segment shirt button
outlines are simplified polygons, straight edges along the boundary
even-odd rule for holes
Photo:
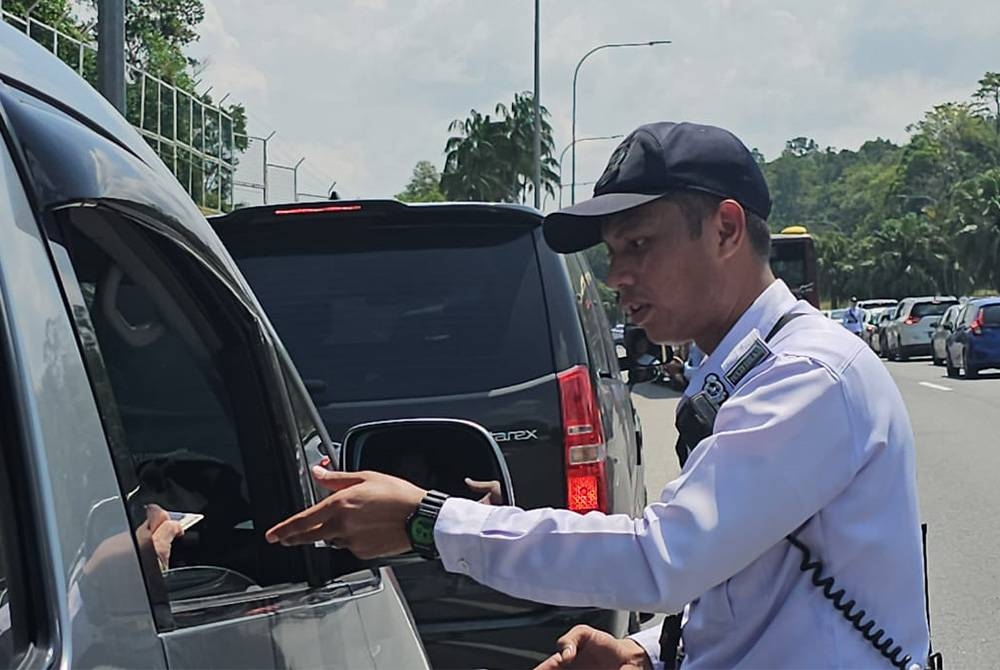
[[[908,666],[908,670],[923,670],[923,666],[922,666],[918,663],[914,663]]]
[[[457,561],[457,566],[461,572],[466,573],[470,573],[470,567],[467,561],[464,558]]]

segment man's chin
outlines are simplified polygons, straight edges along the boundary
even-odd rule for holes
[[[675,347],[690,341],[690,338],[681,337],[674,334],[666,333],[656,329],[655,326],[648,326],[645,330],[646,336],[649,341],[655,345],[659,345]]]

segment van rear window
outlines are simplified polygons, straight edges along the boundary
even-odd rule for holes
[[[240,230],[222,229],[221,234],[319,403],[423,397],[478,392],[512,385],[551,373],[554,367],[540,276],[531,230],[523,227],[359,224],[311,220],[304,223],[251,224]]]
[[[983,321],[984,325],[993,326],[1000,326],[1000,303],[983,306],[982,310],[983,314]]]

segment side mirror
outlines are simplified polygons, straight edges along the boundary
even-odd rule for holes
[[[496,441],[484,427],[470,421],[441,418],[414,419],[383,421],[357,425],[346,432],[342,447],[342,462],[345,471],[377,471],[404,479],[426,489],[434,489],[455,497],[478,499],[484,495],[473,491],[465,484],[465,478],[494,484],[494,492],[502,505],[515,505],[515,500],[507,463]],[[399,565],[423,560],[412,554],[376,561],[381,565]]]
[[[425,418],[375,422],[356,426],[346,432],[342,447],[343,468],[347,471],[372,470],[402,478],[426,489],[434,489],[452,496],[479,499],[481,495],[469,490],[464,478],[487,482],[497,482],[500,488],[499,497],[503,505],[515,504],[510,476],[506,460],[494,438],[484,427],[470,421],[440,418]]]
[[[661,348],[650,341],[643,329],[633,326],[626,326],[623,338],[623,345],[616,347],[619,358],[619,367],[628,374],[628,386],[655,380],[660,373],[659,368],[661,362],[658,357],[661,353]]]

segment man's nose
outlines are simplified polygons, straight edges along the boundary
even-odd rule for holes
[[[617,291],[635,284],[635,277],[633,272],[622,262],[612,258],[610,260],[606,283],[612,289]]]

